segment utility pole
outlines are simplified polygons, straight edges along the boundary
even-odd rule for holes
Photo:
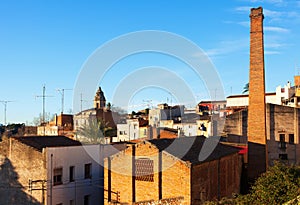
[[[61,97],[61,108],[62,106],[61,110],[62,115],[64,111],[64,91],[68,90],[72,90],[73,89],[68,89],[62,88],[64,89],[57,89],[57,90],[61,95],[62,99]]]
[[[6,118],[7,120],[6,116],[7,118],[7,103],[13,102],[14,101],[2,100],[4,101],[0,101],[1,102],[3,103],[4,107],[4,125],[7,125]]]

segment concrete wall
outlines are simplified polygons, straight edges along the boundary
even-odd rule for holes
[[[266,104],[266,126],[267,136],[268,162],[269,165],[272,165],[274,160],[280,160],[279,155],[286,154],[288,158],[287,162],[294,164],[300,164],[300,134],[300,109],[291,107],[272,104]],[[224,133],[245,136],[247,136],[247,110],[243,111],[237,112],[231,115],[227,116],[226,120],[226,124],[224,129]],[[286,149],[280,148],[280,134],[284,134],[285,138],[285,143]],[[294,143],[289,142],[289,137],[290,133],[294,135]]]
[[[227,116],[226,117],[224,129],[224,133],[229,134],[231,134],[243,136],[247,136],[247,110],[242,110]]]

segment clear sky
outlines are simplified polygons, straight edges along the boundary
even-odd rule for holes
[[[82,1],[60,0],[45,1],[29,0],[24,1],[4,0],[0,2],[0,87],[0,100],[7,100],[14,101],[7,104],[7,122],[30,122],[42,112],[42,99],[34,97],[42,94],[42,86],[46,84],[46,94],[53,96],[46,99],[46,112],[55,113],[61,113],[61,98],[57,89],[73,89],[83,64],[97,48],[110,40],[127,33],[144,30],[160,30],[174,33],[184,37],[197,44],[211,59],[222,81],[226,96],[233,94],[240,94],[248,80],[249,56],[249,16],[250,8],[260,6],[264,7],[264,13],[266,84],[267,91],[275,91],[276,86],[283,85],[288,81],[293,81],[293,77],[300,69],[300,1],[270,0],[263,1],[257,0],[228,0],[224,1],[174,0],[163,1],[159,0],[143,1],[138,0]],[[112,94],[118,82],[135,69],[142,67],[155,65],[172,69],[184,78],[190,85],[198,101],[207,98],[200,81],[189,76],[185,70],[185,65],[167,56],[150,54],[131,56],[119,62],[103,81],[99,81],[108,101],[112,100]],[[163,90],[147,88],[131,97],[132,109],[152,99],[152,104],[169,101],[174,98],[172,103],[176,103],[176,99]],[[69,90],[65,92],[65,112],[72,109],[73,91]],[[83,94],[83,109],[92,107],[92,98]],[[4,122],[4,107],[0,104],[0,123]],[[116,106],[122,106],[116,102],[112,102]],[[195,106],[187,103],[187,106]]]

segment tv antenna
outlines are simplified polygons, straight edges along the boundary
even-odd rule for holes
[[[14,101],[5,100],[1,100],[0,102],[2,102],[4,106],[4,125],[7,125],[7,121],[6,123],[7,117],[6,119],[7,115],[7,103],[13,102]]]
[[[43,107],[42,122],[44,126],[45,123],[45,103],[46,97],[52,97],[54,96],[50,96],[46,95],[46,88],[44,84],[43,87],[43,94],[41,95],[34,96],[37,98],[42,98],[43,100]]]
[[[152,100],[143,100],[143,102],[145,102],[149,110],[150,109],[153,107],[152,104]]]
[[[68,90],[72,90],[73,89],[68,89],[62,88],[64,89],[57,89],[57,90],[61,95],[61,112],[63,115],[64,109],[64,91]]]

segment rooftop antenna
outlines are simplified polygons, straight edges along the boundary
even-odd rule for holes
[[[34,96],[37,98],[41,98],[39,97],[43,98],[43,109],[42,122],[44,126],[45,123],[45,101],[46,97],[54,97],[52,96],[47,96],[46,93],[46,88],[44,84],[43,87],[43,94],[41,95]]]
[[[57,90],[61,95],[61,112],[63,115],[64,109],[64,91],[69,90],[73,90],[71,89],[67,89],[63,88],[61,89],[57,89]]]
[[[0,102],[2,102],[4,106],[4,125],[7,125],[6,118],[7,120],[6,116],[7,118],[7,103],[13,102],[14,101],[5,100],[1,100]]]
[[[152,108],[152,100],[143,100],[144,103],[145,101],[147,106],[149,110],[150,109]]]
[[[80,109],[81,117],[82,119],[83,106],[83,102],[87,102],[87,100],[84,100],[83,97],[83,93],[80,93]]]

